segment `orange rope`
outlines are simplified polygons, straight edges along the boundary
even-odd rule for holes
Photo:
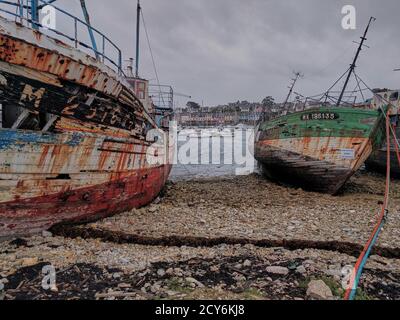
[[[350,283],[348,288],[346,291],[344,299],[349,300],[354,290],[356,290],[355,285],[357,278],[357,274],[361,266],[363,261],[367,254],[370,250],[371,245],[376,235],[380,230],[383,222],[385,218],[388,205],[389,201],[390,181],[390,135],[390,126],[389,111],[386,116],[386,125],[387,147],[387,174],[385,190],[385,194],[384,203],[382,207],[381,213],[372,234],[357,261],[354,269],[350,279]]]

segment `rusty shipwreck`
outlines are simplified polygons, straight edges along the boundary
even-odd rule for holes
[[[394,135],[395,133],[396,139],[391,137],[390,153],[391,169],[391,175],[396,178],[400,178],[400,168],[396,150],[396,145],[400,140],[400,125],[399,121],[400,109],[400,90],[374,89],[375,93],[370,102],[372,109],[379,109],[387,105],[390,105],[389,114]],[[366,162],[366,166],[367,170],[383,173],[386,173],[387,159],[387,143],[385,138],[381,147],[373,151],[371,155]]]
[[[39,21],[39,10],[51,1],[31,0],[28,5],[13,4],[9,1],[0,1],[0,96],[1,114],[0,143],[0,237],[30,234],[38,232],[59,223],[71,223],[89,221],[148,204],[157,196],[168,178],[171,168],[167,121],[170,111],[166,106],[156,107],[149,96],[149,82],[123,70],[121,50],[107,37],[91,26],[84,2],[81,1],[85,19],[81,19],[52,4],[53,9],[71,23],[68,34],[42,25]],[[91,42],[86,43],[78,37],[79,27],[89,31]],[[100,39],[97,47],[95,38]]]
[[[363,105],[344,101],[347,96],[346,89],[352,74],[357,77],[354,70],[370,25],[375,18],[371,18],[363,36],[356,55],[351,66],[341,78],[347,75],[344,86],[340,92],[340,96],[336,99],[330,91],[333,87],[325,93],[319,99],[309,98],[295,106],[293,110],[261,122],[257,129],[255,148],[255,157],[260,163],[263,173],[271,179],[300,186],[305,189],[332,194],[338,193],[349,178],[361,167],[371,154],[381,146],[384,136],[385,107],[379,110],[373,110]],[[294,86],[300,75],[296,74],[289,96],[293,90]]]

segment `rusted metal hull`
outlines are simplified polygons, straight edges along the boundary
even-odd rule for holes
[[[106,66],[81,52],[35,31],[0,18],[0,101],[3,113],[2,126],[0,133],[0,237],[22,235],[35,233],[60,223],[89,221],[148,204],[157,196],[167,180],[171,169],[171,163],[168,132],[161,131],[127,82]],[[157,143],[147,136],[152,129],[159,131],[163,138],[163,144]],[[15,112],[17,117],[8,117]]]
[[[36,197],[31,197],[21,200],[0,203],[0,236],[12,236],[33,234],[49,228],[60,223],[71,223],[88,222],[143,206],[151,202],[159,193],[167,180],[171,167],[166,165],[156,168],[139,170],[126,177],[106,183],[83,188],[71,189],[62,192]]]
[[[274,120],[261,125],[258,131],[255,148],[255,157],[261,164],[264,174],[272,179],[297,185],[309,190],[327,193],[336,194],[346,182],[361,166],[380,142],[382,134],[381,130],[382,118],[379,114],[370,111],[343,109],[327,109],[322,108],[309,111],[294,113]]]

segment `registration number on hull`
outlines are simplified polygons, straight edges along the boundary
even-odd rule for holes
[[[327,112],[329,113],[314,113],[304,114],[301,116],[301,120],[303,121],[314,120],[334,120],[339,119],[339,115],[336,113],[331,113]]]

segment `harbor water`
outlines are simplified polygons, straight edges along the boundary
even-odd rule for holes
[[[229,176],[245,176],[257,172],[257,164],[254,158],[253,148],[254,144],[254,127],[247,127],[245,128],[229,128],[183,129],[178,132],[177,141],[178,148],[176,155],[176,160],[171,173],[170,179],[174,181],[181,180],[189,180],[205,178]]]

